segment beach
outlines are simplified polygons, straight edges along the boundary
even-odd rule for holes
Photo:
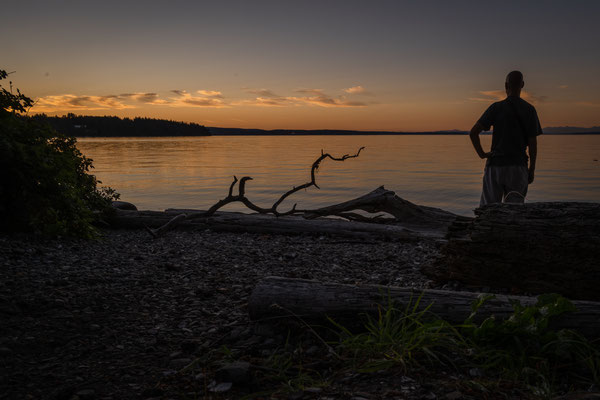
[[[222,357],[223,347],[245,358],[257,352],[266,356],[285,345],[288,331],[249,321],[246,308],[249,294],[260,279],[270,275],[351,284],[378,284],[422,288],[430,287],[431,283],[420,272],[421,265],[431,262],[438,255],[438,246],[432,241],[403,243],[382,241],[365,243],[333,236],[296,236],[219,233],[208,231],[173,231],[155,240],[144,230],[105,230],[98,241],[64,239],[45,240],[15,235],[0,237],[0,262],[3,266],[0,277],[2,388],[5,398],[103,399],[156,398],[193,398],[192,393],[201,398],[236,398],[259,389],[250,385],[236,385],[222,393],[210,391],[219,381],[207,360]],[[380,398],[382,387],[372,379],[372,374],[358,375],[349,381],[347,376],[333,376],[330,385],[295,398],[315,398],[326,394],[332,398]],[[403,398],[421,398],[432,390],[408,375],[404,379],[411,382]],[[309,335],[300,340],[304,350],[321,353],[319,340]],[[376,375],[382,379],[400,380],[397,371]]]

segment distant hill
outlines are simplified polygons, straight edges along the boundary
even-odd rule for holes
[[[279,129],[271,130],[253,129],[231,128],[209,127],[208,128],[212,135],[233,136],[243,136],[262,135],[267,136],[290,135],[465,135],[470,133],[466,131],[456,130],[430,131],[421,132],[383,131],[365,131],[343,130],[299,130]],[[585,128],[575,127],[549,127],[543,129],[544,134],[600,134],[600,127]],[[491,133],[490,131],[483,134]]]
[[[158,119],[144,118],[121,118],[114,116],[78,116],[74,114],[70,114],[60,117],[56,116],[36,115],[32,118],[49,123],[54,129],[70,136],[79,137],[132,137],[155,136],[209,136],[210,133],[206,127],[195,123],[189,123]]]
[[[560,127],[547,127],[542,129],[545,134],[570,134],[568,133],[575,134],[600,134],[600,126],[596,126],[588,128],[579,127],[565,126]]]
[[[301,130],[279,129],[272,130],[252,129],[231,128],[209,127],[207,128],[213,135],[236,136],[241,136],[264,135],[268,136],[289,135],[412,135],[416,134],[421,135],[464,135],[468,133],[465,131],[454,130],[423,132],[406,132],[384,131],[365,131],[343,130]]]

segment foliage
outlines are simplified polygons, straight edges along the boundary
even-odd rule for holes
[[[600,348],[576,332],[568,329],[556,330],[552,328],[552,320],[562,314],[575,311],[572,302],[557,294],[540,295],[535,304],[528,306],[522,305],[518,302],[513,302],[513,314],[506,320],[498,321],[492,316],[477,324],[472,323],[472,318],[468,319],[463,327],[462,332],[473,348],[473,360],[483,368],[494,371],[504,377],[524,382],[532,387],[539,396],[551,390],[552,386],[559,378],[574,381],[586,381],[600,383]],[[480,301],[473,305],[474,315],[484,301]]]
[[[8,231],[30,231],[50,236],[63,235],[94,237],[97,233],[92,224],[100,214],[110,209],[110,201],[119,197],[111,188],[97,188],[99,182],[88,172],[92,167],[92,160],[83,156],[76,146],[76,139],[55,131],[46,124],[42,124],[23,114],[33,104],[32,100],[17,91],[16,95],[2,87],[0,94],[0,183],[0,218],[3,222],[2,229]],[[7,72],[0,69],[0,81],[7,78]]]
[[[0,84],[0,109],[3,111],[21,112],[25,112],[33,105],[33,101],[29,98],[22,94],[18,88],[17,91],[17,95],[13,94],[12,91],[8,91]],[[8,78],[8,74],[6,71],[0,69],[0,81]],[[12,82],[9,83],[12,85]]]

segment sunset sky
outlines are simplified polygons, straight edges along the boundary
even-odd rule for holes
[[[390,130],[419,131],[470,128],[490,103],[503,97],[503,81],[509,70],[520,69],[525,74],[525,98],[536,105],[543,126],[600,126],[600,1],[499,1],[282,1],[45,1],[14,1],[2,5],[0,68],[9,71],[15,87],[37,100],[33,113],[143,116],[196,122],[209,126],[252,128]]]

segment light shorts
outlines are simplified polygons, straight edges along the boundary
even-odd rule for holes
[[[519,166],[510,165],[506,166],[486,166],[483,179],[483,188],[480,203],[480,207],[488,204],[504,202],[507,203],[523,203],[528,189],[528,168],[525,166]]]

